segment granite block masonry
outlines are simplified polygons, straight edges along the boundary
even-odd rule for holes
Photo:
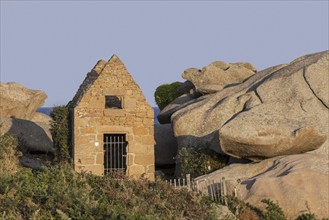
[[[70,105],[70,111],[72,123],[72,134],[74,165],[75,171],[82,171],[91,172],[97,175],[103,175],[109,172],[120,170],[124,172],[128,177],[137,178],[142,176],[152,180],[154,179],[154,112],[152,108],[146,100],[141,90],[127,70],[125,66],[117,56],[114,54],[108,62],[100,60],[92,70],[87,75],[84,81],[78,90]]]

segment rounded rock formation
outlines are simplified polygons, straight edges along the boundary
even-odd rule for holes
[[[0,83],[0,115],[4,116],[13,117],[29,120],[33,118],[35,114],[37,109],[43,105],[45,100],[47,96],[43,91],[37,90],[32,90],[28,89],[21,85],[13,82],[7,83]]]
[[[186,146],[207,145],[212,149],[220,153],[227,154],[239,158],[258,160],[283,155],[297,154],[311,151],[323,154],[328,154],[329,143],[328,138],[329,130],[328,97],[329,87],[328,83],[329,73],[328,69],[329,63],[329,51],[325,51],[300,57],[287,65],[280,65],[263,70],[253,75],[240,84],[226,88],[216,93],[200,97],[187,106],[176,111],[171,117],[174,133],[178,141],[179,147]]]
[[[199,70],[195,68],[189,68],[183,72],[182,77],[187,80],[192,82],[195,87],[197,92],[200,92],[204,94],[214,93],[220,91],[226,87],[229,86],[240,83],[245,79],[249,77],[254,74],[257,70],[249,63],[233,63],[231,64],[220,61],[216,61],[201,69],[203,70]]]
[[[155,164],[158,166],[172,165],[175,164],[175,158],[177,154],[177,143],[176,139],[173,134],[172,127],[171,129],[171,124],[165,124],[163,125],[155,125],[154,130],[155,128],[154,136],[155,134],[155,147],[154,145],[155,153]]]
[[[281,156],[264,160],[258,163],[240,164],[233,164],[209,174],[196,178],[195,181],[202,183],[205,179],[209,182],[213,181],[217,181],[223,177],[225,178],[229,194],[233,191],[235,186],[238,193],[238,198],[256,207],[264,210],[264,205],[260,200],[268,198],[275,202],[277,202],[289,219],[294,219],[298,216],[309,211],[315,214],[319,219],[329,217],[329,177],[328,156],[307,153],[297,155]],[[203,189],[201,185],[199,189]]]
[[[20,149],[23,153],[28,152],[35,153],[54,153],[55,149],[54,149],[51,137],[50,131],[50,125],[43,122],[34,122],[22,119],[5,117],[0,115],[0,122],[1,126],[0,135],[6,134],[7,133],[16,137],[20,140]]]

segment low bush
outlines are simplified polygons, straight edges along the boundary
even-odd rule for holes
[[[313,213],[305,213],[300,215],[295,219],[298,220],[317,220],[316,215]]]
[[[177,90],[182,83],[180,82],[173,82],[175,83],[167,84],[163,84],[158,87],[157,88],[154,94],[155,98],[155,100],[160,110],[161,110],[164,108],[175,99],[181,95],[183,95],[177,91]]]
[[[85,173],[74,173],[69,167],[61,167],[45,168],[43,172],[34,173],[29,169],[24,168],[14,175],[8,175],[0,177],[0,210],[1,216],[5,219],[119,219],[210,219],[213,213],[211,201],[186,190],[176,190],[165,183],[161,181],[151,182],[144,180],[114,179],[108,177],[96,176]]]
[[[227,205],[228,207],[231,212],[235,214],[237,218],[243,220],[243,219],[262,220],[263,218],[262,219],[263,214],[262,211],[255,207],[238,199],[237,197],[232,196],[228,196],[226,197]],[[226,203],[222,203],[223,205]]]
[[[283,210],[278,204],[267,198],[260,201],[266,204],[266,211],[262,211],[262,210],[256,207],[242,201],[235,197],[231,196],[226,196],[226,199],[227,205],[230,211],[235,214],[235,216],[239,219],[243,220],[247,219],[260,220],[287,220],[287,218]],[[308,212],[300,215],[296,218],[293,219],[296,220],[328,220],[328,218],[323,218],[321,219],[317,217],[314,213],[311,213],[309,208],[307,205]],[[220,202],[223,204],[224,206],[224,202]]]
[[[187,174],[191,174],[192,177],[197,177],[214,171],[222,168],[227,165],[228,161],[228,156],[224,156],[217,153],[204,146],[196,146],[194,147],[182,148],[178,153],[178,161],[181,168],[181,172],[183,175]]]
[[[264,199],[260,201],[264,203],[267,205],[266,209],[267,211],[264,215],[264,219],[267,220],[285,220],[287,219],[281,207],[276,203],[275,203],[269,199]]]
[[[18,143],[17,139],[12,136],[11,136],[7,134],[0,136],[0,175],[6,173],[12,173],[16,172],[19,168],[20,166],[18,158],[22,155],[20,151],[17,151],[17,147]]]

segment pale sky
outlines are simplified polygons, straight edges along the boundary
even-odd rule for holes
[[[159,84],[183,81],[180,74],[189,67],[201,68],[216,60],[231,62],[250,62],[259,70],[275,65],[288,62],[303,55],[328,49],[328,20],[329,8],[328,1],[189,1],[30,1],[19,1],[1,0],[1,82],[18,82],[29,88],[45,91],[48,96],[45,105],[50,107],[67,103],[72,98],[87,74],[99,59],[107,60],[114,54],[118,55],[141,88],[150,104],[156,106],[153,95],[156,88]]]

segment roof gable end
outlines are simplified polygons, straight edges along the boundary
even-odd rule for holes
[[[86,92],[88,91],[92,84],[96,81],[99,76],[99,75],[103,70],[106,64],[106,61],[102,60],[99,60],[92,70],[88,73],[83,82],[80,86],[77,92],[72,100],[69,105],[70,105],[71,108],[73,108],[77,106],[83,97]]]

